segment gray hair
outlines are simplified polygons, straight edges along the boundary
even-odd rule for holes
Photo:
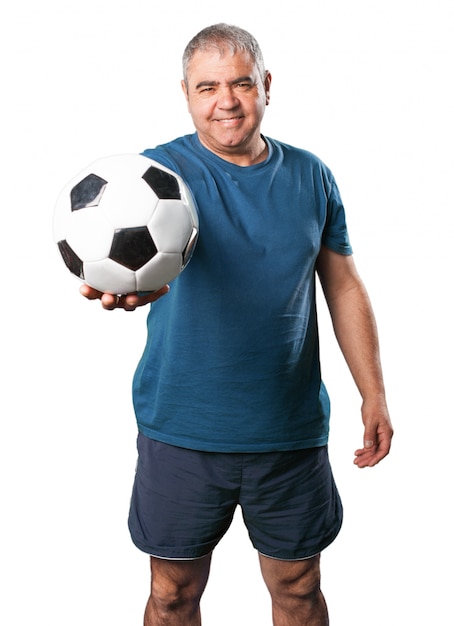
[[[263,57],[259,44],[253,36],[247,31],[236,26],[230,25],[224,23],[220,23],[205,28],[192,38],[184,50],[183,59],[183,76],[186,83],[189,64],[195,52],[199,50],[206,50],[212,48],[217,48],[222,56],[226,48],[233,54],[239,51],[248,53],[257,66],[260,75],[263,81],[266,74]]]

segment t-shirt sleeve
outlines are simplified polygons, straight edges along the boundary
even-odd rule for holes
[[[345,212],[340,193],[335,181],[332,177],[329,182],[328,190],[326,223],[323,231],[322,242],[325,246],[337,253],[344,255],[351,255],[353,251],[350,242],[347,228]]]
[[[165,150],[158,147],[144,150],[141,154],[157,162],[166,167],[175,171],[175,165],[172,161],[168,156]]]

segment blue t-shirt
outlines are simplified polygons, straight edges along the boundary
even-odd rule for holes
[[[328,394],[321,380],[315,294],[315,263],[322,243],[339,254],[351,254],[342,202],[332,174],[320,160],[310,153],[267,138],[269,154],[265,161],[248,167],[237,166],[215,155],[200,143],[197,134],[192,134],[143,153],[180,174],[192,191],[199,210],[200,234],[192,260],[182,274],[172,283],[170,292],[151,306],[147,322],[148,336],[145,349],[134,376],[133,397],[139,430],[148,437],[174,445],[198,450],[228,452],[255,452],[298,449],[325,445],[328,439],[330,406]]]

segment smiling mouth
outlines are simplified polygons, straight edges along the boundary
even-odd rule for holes
[[[244,116],[234,116],[236,117],[224,118],[219,118],[215,119],[216,122],[226,126],[233,125],[234,125],[244,118],[242,117]]]

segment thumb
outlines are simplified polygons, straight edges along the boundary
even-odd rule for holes
[[[364,435],[364,439],[363,440],[364,444],[364,448],[369,449],[373,448],[375,445],[375,439],[374,434],[367,431],[366,431]]]

